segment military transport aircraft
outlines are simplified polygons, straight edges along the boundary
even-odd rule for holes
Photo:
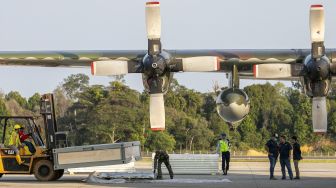
[[[258,79],[270,79],[283,80],[302,79],[304,84],[305,93],[312,98],[312,115],[314,132],[326,132],[327,124],[326,97],[329,91],[332,76],[336,75],[336,49],[324,49],[324,10],[322,5],[311,5],[310,10],[310,19],[311,49],[298,49],[278,50],[274,49],[260,50],[223,50],[219,49],[207,50],[163,50],[160,39],[161,31],[160,2],[146,2],[145,8],[148,45],[148,50],[104,51],[89,51],[23,52],[0,52],[0,65],[44,66],[49,67],[91,67],[92,74],[98,76],[120,75],[130,73],[141,73],[144,87],[150,93],[150,124],[152,130],[164,130],[165,124],[164,94],[167,90],[174,73],[179,72],[227,72],[230,76],[228,89],[221,91],[216,101],[218,114],[227,122],[232,123],[241,121],[249,112],[249,98],[245,92],[239,88],[239,78]]]

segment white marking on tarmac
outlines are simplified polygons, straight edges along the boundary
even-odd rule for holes
[[[165,180],[153,180],[150,182],[155,183],[188,183],[192,184],[207,183],[231,183],[232,181],[228,179],[211,179],[213,180],[209,179],[167,179]]]

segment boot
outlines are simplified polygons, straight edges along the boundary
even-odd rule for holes
[[[18,164],[20,165],[24,163],[21,159],[20,155],[16,155],[16,157],[15,157]]]

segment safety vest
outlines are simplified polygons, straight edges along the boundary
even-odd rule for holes
[[[230,147],[229,149],[229,144],[227,139],[223,140],[221,140],[219,141],[220,147],[220,152],[225,152],[229,151]]]
[[[13,131],[10,137],[9,143],[7,143],[11,146],[19,147],[17,146],[21,145],[19,134],[17,132]]]

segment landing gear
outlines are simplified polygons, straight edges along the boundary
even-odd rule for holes
[[[54,170],[52,161],[47,160],[39,160],[35,165],[33,170],[35,178],[41,181],[52,181],[60,178],[63,174],[61,175],[59,174],[62,174]],[[64,173],[64,171],[62,172]]]

